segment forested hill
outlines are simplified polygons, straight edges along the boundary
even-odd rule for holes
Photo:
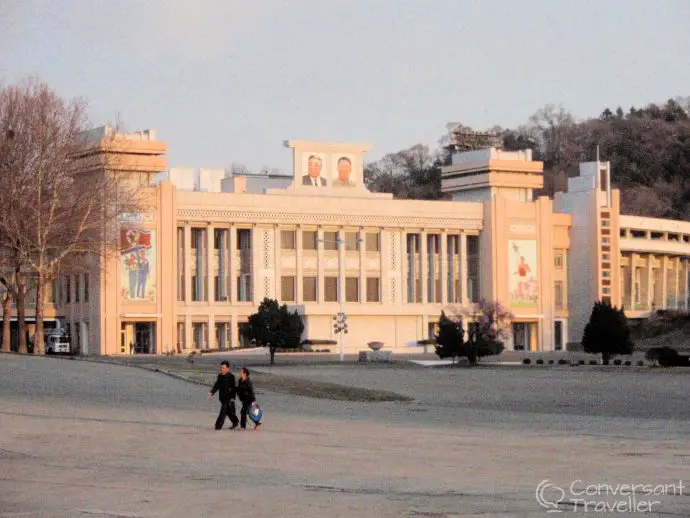
[[[514,129],[508,129],[497,126],[489,130],[500,136],[504,149],[511,150],[530,148],[534,150],[533,159],[544,161],[545,188],[541,194],[552,196],[555,191],[566,189],[567,176],[577,176],[578,162],[595,160],[598,145],[600,160],[611,161],[613,184],[622,190],[622,212],[628,214],[690,220],[690,97],[666,101],[663,105],[652,104],[640,109],[632,107],[626,111],[619,107],[614,111],[606,109],[599,117],[576,121],[571,113],[560,107],[549,105],[535,113],[526,124]],[[441,167],[450,161],[449,140],[444,136],[435,150],[421,144],[389,155],[366,165],[364,178],[372,191],[393,192],[396,198],[441,199]]]

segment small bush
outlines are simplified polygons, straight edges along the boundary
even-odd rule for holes
[[[322,345],[337,345],[337,341],[333,340],[315,339],[305,339],[299,344],[303,346]]]
[[[578,365],[585,365],[586,361],[585,363],[585,360],[579,360],[578,363]]]
[[[618,359],[615,359],[613,363],[614,363],[614,365],[618,366],[622,365],[622,360]]]
[[[528,365],[531,364],[531,359],[529,358],[524,358],[522,362],[524,365]]]
[[[632,364],[633,363],[629,360],[626,360],[624,363],[625,366],[631,366]]]
[[[667,346],[652,348],[647,351],[645,355],[646,359],[657,362],[660,365],[664,367],[679,366],[686,366],[690,365],[690,361],[689,357],[681,355],[674,349]]]
[[[589,365],[596,365],[598,364],[597,360],[590,360],[589,363]]]
[[[557,363],[560,365],[566,365],[568,363],[566,359],[560,358],[562,359],[559,359]]]
[[[542,365],[544,364],[544,360],[540,358],[536,360],[536,364]]]
[[[637,366],[644,366],[644,362],[642,360],[638,360],[637,362]]]
[[[554,360],[550,360],[547,362],[551,365],[555,364],[554,363]]]

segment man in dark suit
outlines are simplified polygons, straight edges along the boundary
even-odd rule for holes
[[[321,177],[322,159],[315,155],[311,155],[308,159],[308,174],[302,177],[303,181],[303,185],[312,186],[327,186],[327,180]]]
[[[214,385],[208,395],[211,398],[217,391],[219,395],[221,406],[220,412],[215,424],[215,429],[220,430],[224,424],[226,416],[230,419],[232,425],[231,429],[237,428],[239,421],[236,415],[235,399],[236,395],[236,386],[235,379],[230,370],[228,361],[222,361],[220,368],[220,372]]]

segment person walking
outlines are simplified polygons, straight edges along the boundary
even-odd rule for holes
[[[221,361],[220,370],[216,381],[208,395],[210,399],[217,391],[219,394],[219,400],[221,404],[221,409],[215,424],[215,429],[218,430],[222,429],[226,416],[230,419],[232,425],[230,429],[235,429],[238,425],[239,421],[236,415],[235,401],[236,393],[236,388],[235,379],[233,375],[230,371],[229,361]]]
[[[240,377],[237,388],[237,395],[242,405],[240,415],[240,427],[242,430],[246,430],[247,420],[247,416],[251,406],[255,403],[255,396],[252,383],[249,377],[249,370],[243,366],[240,372]],[[255,422],[254,430],[255,430],[260,426],[260,422]]]

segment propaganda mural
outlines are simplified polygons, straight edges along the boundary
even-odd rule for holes
[[[121,289],[122,297],[128,301],[137,301],[156,302],[156,245],[155,230],[149,230],[133,225],[122,225],[120,229],[120,247]]]

